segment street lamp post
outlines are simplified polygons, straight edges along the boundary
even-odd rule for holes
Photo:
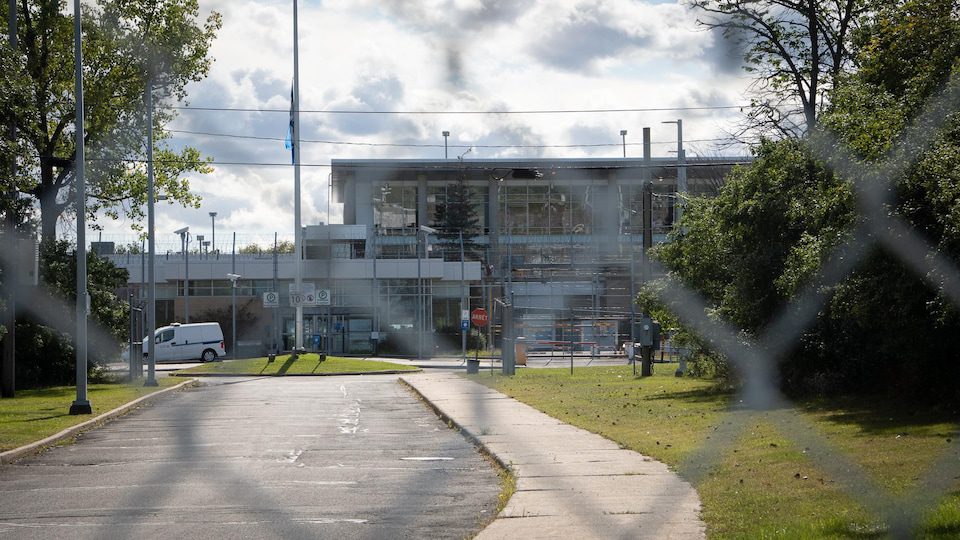
[[[147,304],[147,337],[148,373],[144,385],[148,387],[158,386],[155,376],[155,351],[156,313],[155,301],[156,297],[155,272],[155,202],[158,198],[155,194],[155,182],[153,164],[153,111],[152,78],[147,82],[146,95],[147,154],[148,204],[148,248],[149,254]],[[160,200],[164,200],[167,198],[161,195]]]
[[[184,322],[189,324],[189,255],[188,253],[190,237],[189,231],[189,227],[184,227],[175,231],[175,234],[179,234],[181,238],[182,251],[184,258],[185,273],[184,278]]]
[[[232,287],[232,335],[231,344],[232,348],[231,353],[235,360],[237,357],[237,346],[236,301],[237,280],[243,276],[231,272],[226,275],[230,279]],[[235,271],[235,260],[234,262],[232,270]],[[234,241],[234,256],[235,254],[235,239]]]
[[[209,216],[211,217],[211,248],[215,254],[217,254],[215,240],[215,219],[217,215],[217,212],[209,212]]]
[[[74,0],[75,91],[76,95],[75,112],[76,147],[75,152],[76,202],[77,234],[77,258],[76,279],[77,283],[76,306],[76,329],[75,340],[76,362],[76,398],[69,410],[70,415],[91,414],[92,408],[87,396],[87,322],[89,306],[89,297],[87,291],[87,280],[85,230],[86,204],[84,137],[84,113],[81,34],[81,0]]]
[[[447,159],[448,157],[448,138],[451,132],[444,130],[442,134],[444,138],[444,158]]]
[[[628,132],[627,130],[622,130],[621,129],[620,134],[622,138],[623,153],[623,157],[626,158],[626,145],[625,138]]]
[[[204,241],[205,235],[197,235],[196,238],[198,242],[198,257],[201,261],[203,259],[204,251],[204,245],[205,245]]]
[[[678,197],[675,205],[674,220],[674,224],[678,223],[682,215],[683,209],[683,205],[688,191],[685,158],[685,151],[683,148],[683,126],[682,119],[678,119],[674,121],[667,121],[661,122],[667,124],[677,124],[677,187]]]
[[[426,316],[424,304],[424,282],[422,277],[421,264],[421,256],[419,248],[419,241],[420,233],[423,233],[423,256],[429,260],[429,253],[428,234],[436,234],[438,230],[421,224],[418,230],[417,277],[418,283],[418,358],[422,359],[423,355],[423,337],[426,327]]]

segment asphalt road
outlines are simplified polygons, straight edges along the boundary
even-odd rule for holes
[[[391,376],[307,378],[215,379],[198,388],[182,391],[81,436],[76,444],[59,447],[0,469],[0,538],[178,539],[194,538],[462,538],[474,535],[494,513],[499,487],[496,472],[460,434],[448,428]]]

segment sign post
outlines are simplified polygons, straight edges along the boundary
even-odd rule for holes
[[[475,308],[470,313],[470,320],[478,329],[487,325],[488,321],[488,316],[487,311],[483,308]],[[475,362],[474,366],[478,368],[479,364],[479,346],[477,346],[475,354]],[[492,354],[491,356],[491,374],[493,365]]]

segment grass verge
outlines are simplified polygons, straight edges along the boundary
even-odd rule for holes
[[[403,365],[387,362],[329,356],[323,361],[319,361],[319,354],[309,353],[301,355],[295,360],[289,355],[278,355],[272,363],[266,357],[207,363],[175,372],[179,375],[198,375],[209,374],[271,376],[374,372],[375,371],[415,371],[419,369],[414,366]]]
[[[88,386],[88,397],[93,410],[93,415],[69,415],[69,408],[76,396],[76,387],[70,386],[18,391],[15,398],[0,400],[0,451],[10,450],[45,438],[75,425],[79,424],[140,397],[184,381],[159,377],[159,387],[144,387],[142,383],[92,384]]]
[[[889,534],[888,528],[843,489],[844,477],[833,478],[818,468],[805,449],[783,432],[774,412],[756,414],[730,446],[723,450],[717,464],[705,474],[698,475],[696,485],[703,504],[702,515],[711,538],[883,538]],[[647,379],[634,378],[629,367],[579,368],[572,377],[565,369],[520,370],[514,378],[484,373],[470,377],[564,421],[586,429],[684,471],[697,450],[716,444],[717,430],[727,421],[734,394],[717,388],[709,381],[673,377],[675,364],[656,365],[657,374]],[[797,413],[836,449],[860,466],[886,496],[896,497],[914,494],[930,465],[946,452],[957,453],[958,412],[859,398],[831,400],[807,400],[796,404]],[[952,479],[952,491],[929,508],[917,538],[960,538],[960,477]]]

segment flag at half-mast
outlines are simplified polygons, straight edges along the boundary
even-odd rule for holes
[[[285,141],[285,148],[291,151],[291,163],[296,164],[296,156],[295,154],[296,150],[294,146],[294,139],[295,135],[294,131],[295,127],[294,118],[294,113],[296,105],[294,97],[294,90],[291,86],[291,101],[288,130]]]

